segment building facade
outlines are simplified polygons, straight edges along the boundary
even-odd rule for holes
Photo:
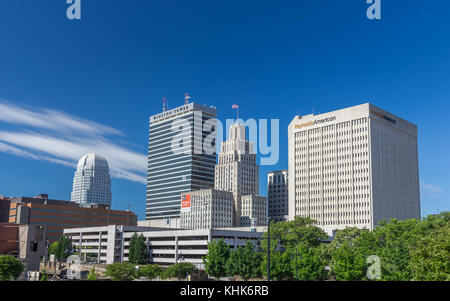
[[[265,197],[253,195],[245,195],[241,197],[241,210],[240,219],[241,217],[240,226],[242,227],[246,227],[263,226],[267,225],[267,217],[268,219],[267,210],[267,198]]]
[[[106,264],[110,264],[116,262],[128,262],[129,244],[131,238],[134,233],[141,234],[145,237],[149,259],[149,263],[167,266],[181,262],[188,262],[194,264],[200,269],[204,268],[202,257],[208,254],[208,243],[220,239],[224,239],[225,243],[231,248],[236,248],[240,246],[244,246],[247,241],[255,242],[261,239],[263,233],[239,230],[217,229],[184,230],[132,227],[111,225],[106,227],[97,227],[70,229],[65,229],[64,234],[70,238],[73,246],[79,253],[82,261],[91,261],[95,260],[99,263]]]
[[[93,204],[90,208],[86,207],[81,207],[73,202],[48,199],[48,195],[42,194],[34,198],[22,197],[12,197],[9,214],[9,223],[30,224],[30,225],[37,224],[46,226],[47,238],[50,243],[58,240],[63,233],[64,229],[68,228],[109,225],[110,224],[118,224],[134,226],[137,224],[137,216],[132,212],[106,209],[104,205]]]
[[[288,219],[289,198],[288,189],[289,178],[288,175],[288,170],[280,170],[267,173],[268,204],[268,215],[270,219],[277,222],[280,221],[287,221]]]
[[[150,117],[148,168],[146,206],[146,220],[155,219],[167,219],[180,217],[181,194],[189,191],[214,188],[214,166],[216,161],[215,142],[216,133],[214,129],[216,125],[216,108],[203,106],[193,103],[188,103],[182,106]]]
[[[368,103],[319,115],[296,116],[289,126],[289,219],[299,216],[308,216],[317,221],[319,226],[331,235],[334,230],[354,226],[361,228],[373,229],[382,220],[396,218],[402,220],[412,218],[420,219],[420,202],[418,160],[417,126],[383,110],[371,104]]]
[[[0,223],[5,223],[9,222],[9,216],[10,200],[9,198],[1,197],[0,198]]]
[[[73,189],[71,195],[71,201],[83,206],[89,206],[92,204],[100,204],[110,206],[112,201],[111,184],[111,180],[109,172],[109,167],[107,161],[101,156],[97,154],[87,154],[79,160],[73,181]]]
[[[233,226],[232,222],[233,206],[234,200],[232,192],[221,191],[212,189],[205,189],[182,194],[181,217],[181,229],[203,229],[228,228]]]
[[[37,224],[29,225],[24,225],[12,223],[0,223],[0,255],[10,255],[15,257],[21,261],[25,266],[25,271],[38,271],[41,258],[44,257],[47,245],[46,236],[46,226]]]
[[[259,167],[256,163],[256,155],[254,152],[252,143],[246,140],[246,133],[244,124],[236,123],[231,126],[228,140],[222,143],[221,148],[221,152],[218,156],[218,163],[215,167],[215,189],[219,190],[232,192],[234,197],[233,220],[233,225],[239,228],[241,220],[241,196],[246,195],[259,195]]]

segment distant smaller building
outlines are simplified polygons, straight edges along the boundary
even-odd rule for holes
[[[46,226],[37,224],[29,225],[23,225],[11,223],[0,223],[0,255],[10,255],[16,257],[24,263],[27,271],[38,271],[41,258],[45,256],[46,244]]]
[[[10,200],[9,198],[1,197],[0,198],[0,223],[7,223],[9,220],[9,216]]]
[[[224,228],[233,227],[233,206],[234,200],[232,192],[221,191],[213,189],[206,189],[204,190],[192,191],[188,193],[182,194],[181,207],[181,229],[201,229]]]
[[[289,198],[288,189],[288,170],[280,170],[278,171],[269,172],[267,176],[268,202],[268,216],[274,221],[287,221],[288,219]]]
[[[267,198],[260,196],[250,195],[241,196],[241,221],[240,223],[241,227],[262,226],[267,225]],[[254,221],[254,223],[251,222]]]

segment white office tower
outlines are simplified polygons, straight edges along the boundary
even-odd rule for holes
[[[111,190],[111,180],[109,172],[109,167],[107,161],[101,156],[97,154],[87,154],[80,159],[78,163],[73,182],[73,189],[71,195],[71,201],[78,203],[81,206],[88,206],[92,204],[101,204],[111,206],[112,197]]]
[[[368,103],[319,115],[296,116],[289,126],[289,219],[291,220],[296,216],[308,216],[317,221],[319,226],[331,235],[335,229],[355,226],[361,228],[373,229],[380,220],[420,218],[420,200],[418,166],[417,126]]]
[[[244,195],[259,195],[259,168],[256,163],[256,154],[254,153],[252,143],[246,140],[245,125],[237,123],[231,126],[228,140],[222,143],[221,148],[221,152],[218,156],[218,163],[215,167],[215,190],[229,191],[233,193],[234,200],[233,217],[233,225],[239,228],[241,220],[241,197]]]

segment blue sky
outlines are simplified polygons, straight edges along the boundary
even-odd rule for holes
[[[47,192],[54,199],[69,199],[77,154],[87,151],[106,152],[113,167],[113,208],[126,210],[128,205],[143,219],[145,204],[145,157],[148,141],[148,117],[162,110],[162,97],[167,97],[170,107],[181,105],[185,91],[191,92],[193,102],[217,106],[220,119],[233,118],[232,104],[239,103],[241,118],[280,118],[280,159],[278,165],[261,167],[261,192],[265,194],[266,171],[287,168],[287,126],[295,115],[324,112],[369,101],[378,106],[418,125],[422,213],[426,214],[449,209],[450,126],[448,121],[450,109],[450,2],[446,0],[410,0],[382,1],[382,20],[371,21],[366,18],[366,0],[241,1],[105,0],[82,0],[82,21],[67,20],[65,0],[1,1],[0,11],[0,194],[8,196],[30,196]]]

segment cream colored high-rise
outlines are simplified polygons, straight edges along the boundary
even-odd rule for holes
[[[237,123],[230,127],[229,139],[221,144],[221,152],[218,156],[218,163],[215,167],[215,189],[232,192],[234,197],[233,220],[233,225],[237,227],[240,226],[241,216],[241,196],[246,195],[259,195],[259,168],[256,162],[256,154],[254,153],[252,143],[246,140],[245,125]]]
[[[371,104],[368,103],[318,115],[296,116],[289,126],[289,219],[291,220],[296,216],[308,216],[317,221],[319,226],[331,235],[334,230],[354,226],[361,228],[373,229],[378,222],[395,218],[399,219],[420,218],[420,203],[417,134],[417,126],[385,111]]]

